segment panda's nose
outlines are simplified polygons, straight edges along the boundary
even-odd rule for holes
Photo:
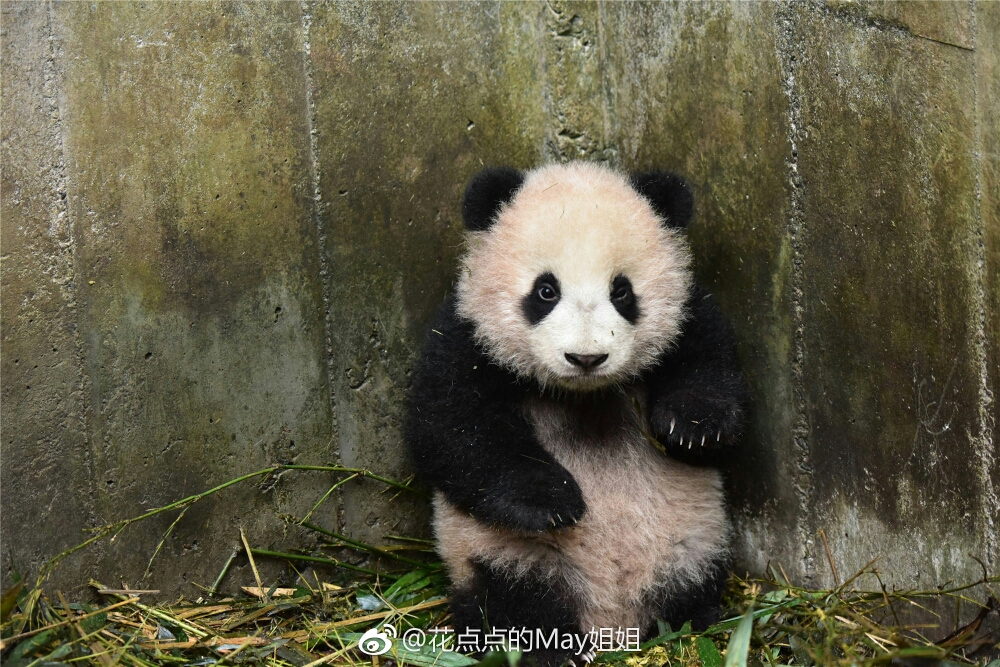
[[[565,357],[570,364],[586,369],[595,368],[607,360],[609,354],[590,355],[586,355],[570,353],[565,353]]]

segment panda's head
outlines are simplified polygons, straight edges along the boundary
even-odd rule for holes
[[[678,336],[691,283],[689,248],[680,231],[692,216],[692,197],[681,178],[664,172],[651,172],[628,177],[596,164],[581,162],[546,166],[526,173],[507,168],[490,168],[479,173],[468,185],[463,204],[463,216],[469,238],[457,290],[459,315],[474,324],[476,338],[494,361],[545,386],[574,391],[589,391],[628,380],[650,365]]]

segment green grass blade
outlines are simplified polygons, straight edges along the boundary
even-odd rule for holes
[[[733,633],[728,644],[725,657],[724,667],[746,667],[752,630],[754,621],[752,604],[743,617],[736,629]]]
[[[695,646],[703,667],[723,667],[723,659],[713,641],[705,637],[698,637],[695,641]]]

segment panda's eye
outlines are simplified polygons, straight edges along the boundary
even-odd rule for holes
[[[550,313],[555,309],[560,299],[559,282],[555,275],[550,272],[546,272],[536,277],[531,288],[522,299],[522,310],[528,322],[532,325],[537,325]]]
[[[558,293],[554,287],[547,283],[543,283],[538,288],[536,292],[539,298],[548,302],[556,300],[558,297]]]
[[[622,304],[627,305],[631,303],[633,299],[632,291],[630,286],[621,286],[612,293],[612,300],[613,300]]]

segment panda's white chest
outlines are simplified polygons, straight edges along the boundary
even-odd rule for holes
[[[525,406],[541,444],[576,478],[588,507],[585,515],[576,526],[542,534],[527,534],[484,524],[449,503],[440,492],[435,496],[435,527],[440,551],[455,585],[466,585],[474,575],[473,562],[484,562],[515,575],[548,576],[572,596],[581,628],[648,628],[656,618],[658,603],[672,592],[704,580],[727,547],[729,529],[723,502],[722,485],[718,471],[687,466],[663,456],[644,438],[629,396],[614,396],[605,404],[580,405],[535,398]]]
[[[538,538],[550,543],[566,567],[559,573],[578,594],[581,622],[598,627],[644,627],[652,622],[655,611],[650,605],[672,589],[699,582],[726,548],[728,533],[720,475],[714,470],[689,467],[661,455],[642,434],[640,420],[629,395],[608,396],[604,405],[571,405],[535,398],[527,406],[541,444],[576,478],[588,507],[585,517],[574,527]]]

